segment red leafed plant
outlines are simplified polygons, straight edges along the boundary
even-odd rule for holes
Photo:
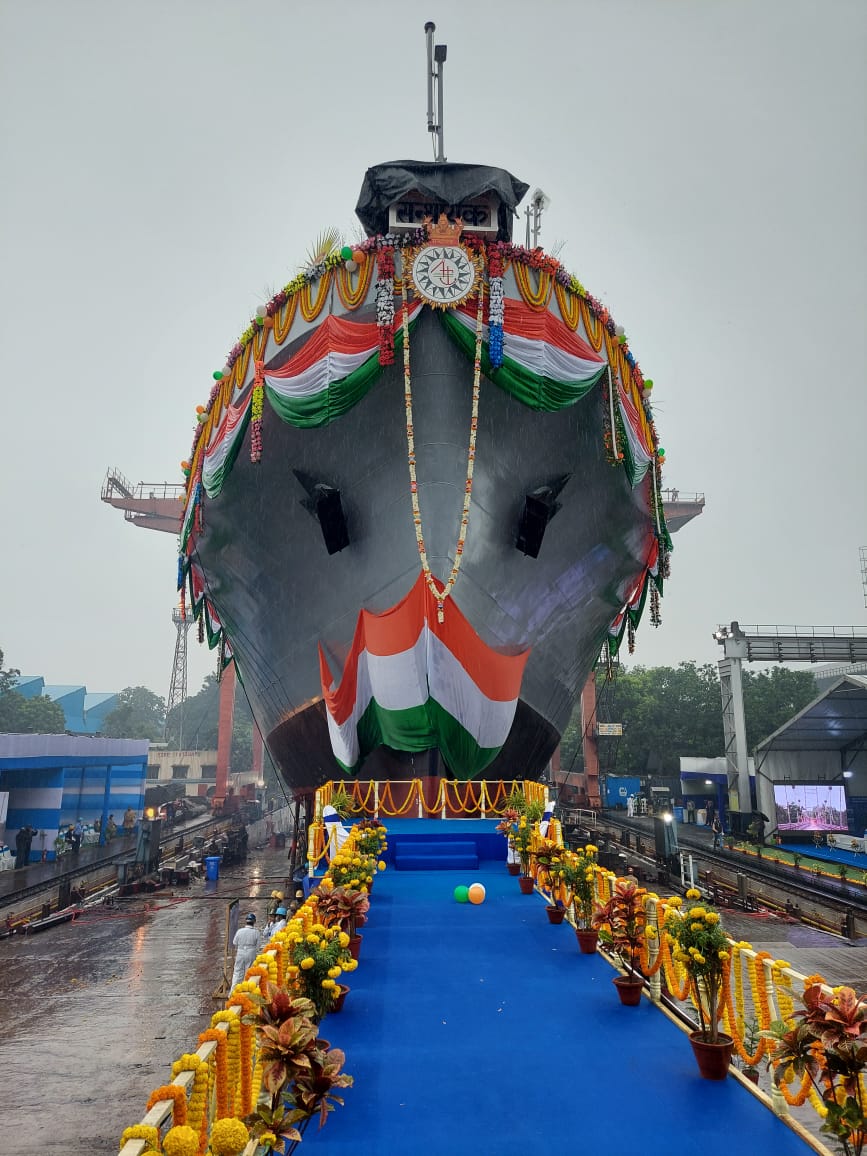
[[[862,1078],[867,1060],[867,995],[858,996],[852,988],[843,986],[832,990],[820,982],[812,982],[806,987],[802,1000],[805,1009],[794,1014],[795,1026],[777,1020],[764,1035],[773,1041],[770,1059],[777,1087],[783,1085],[795,1075],[807,1078],[822,1098],[827,1113],[821,1130],[836,1137],[844,1156],[860,1156],[867,1143],[867,1123]]]

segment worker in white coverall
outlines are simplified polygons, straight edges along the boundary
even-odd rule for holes
[[[260,935],[255,926],[256,920],[255,914],[251,913],[246,916],[245,925],[236,931],[233,941],[233,945],[236,949],[235,961],[230,990],[243,980],[247,971],[252,965],[260,949]]]

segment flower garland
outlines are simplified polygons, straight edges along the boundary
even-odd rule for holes
[[[145,1152],[159,1152],[160,1148],[159,1137],[159,1131],[155,1126],[138,1124],[126,1128],[121,1135],[120,1144],[121,1150],[129,1140],[143,1140],[146,1144]]]
[[[250,1139],[250,1135],[246,1126],[240,1119],[224,1118],[216,1122],[211,1132],[210,1141],[210,1147],[215,1156],[236,1156],[243,1151]]]
[[[202,1140],[207,1141],[207,1104],[210,1079],[210,1065],[195,1053],[183,1054],[172,1066],[173,1079],[187,1070],[194,1073],[187,1109],[187,1124],[200,1137],[194,1152],[199,1150],[204,1151],[205,1144]]]
[[[445,586],[440,590],[430,568],[423,535],[418,493],[414,439],[410,361],[409,316],[405,278],[401,294],[407,446],[413,518],[419,553],[426,584],[436,600],[438,622],[444,622],[444,605],[455,584],[461,564],[467,532],[472,493],[479,405],[483,324],[483,291],[479,288],[478,295],[471,418],[466,479],[459,534],[452,568]]]
[[[394,258],[392,249],[382,249],[378,255],[378,277],[375,288],[375,301],[376,317],[379,334],[379,363],[384,366],[394,364]]]
[[[201,1044],[211,1041],[216,1043],[214,1066],[215,1070],[214,1075],[216,1106],[216,1118],[222,1118],[228,1115],[228,1079],[227,1040],[226,1033],[215,1028],[211,1028],[200,1034],[197,1041]]]
[[[250,459],[252,463],[257,463],[261,460],[262,450],[262,427],[264,384],[264,360],[256,360],[251,406],[251,426]]]
[[[503,275],[504,269],[502,255],[496,247],[492,246],[488,252],[489,294],[489,330],[488,334],[489,344],[488,351],[491,368],[500,368],[503,363],[503,328],[505,311],[504,306],[504,286]]]
[[[147,1103],[146,1111],[150,1111],[156,1104],[165,1101],[172,1101],[173,1105],[172,1114],[173,1125],[185,1125],[187,1117],[187,1102],[185,1088],[173,1084],[160,1086],[152,1092]]]
[[[197,1156],[200,1150],[199,1137],[192,1127],[185,1125],[172,1127],[167,1133],[163,1142],[163,1150],[166,1156]]]

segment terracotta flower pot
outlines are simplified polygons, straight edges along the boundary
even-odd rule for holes
[[[689,1034],[690,1041],[702,1077],[711,1080],[724,1080],[727,1076],[731,1060],[733,1045],[732,1038],[720,1032],[718,1041],[713,1043],[703,1040],[701,1031],[696,1031]]]
[[[587,954],[595,954],[597,949],[598,939],[599,934],[597,930],[592,929],[576,928],[576,937],[578,942],[580,953]]]
[[[617,976],[613,980],[622,1004],[626,1006],[638,1006],[641,1000],[641,996],[644,986],[643,979],[637,979],[626,976]]]
[[[508,873],[513,876],[520,876],[520,863],[507,862],[507,867]]]
[[[519,886],[521,893],[526,895],[533,894],[535,885],[535,882],[532,876],[528,875],[519,875]]]
[[[333,1003],[331,1009],[332,1012],[340,1012],[343,1008],[346,997],[350,989],[347,985],[339,985],[338,990],[339,994]]]
[[[566,914],[565,909],[554,904],[547,904],[546,909],[549,922],[556,925],[562,924]]]
[[[360,935],[355,935],[350,938],[349,947],[349,952],[353,959],[358,960],[363,937]]]

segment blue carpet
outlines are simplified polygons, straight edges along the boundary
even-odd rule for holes
[[[798,854],[801,858],[801,869],[804,870],[806,859],[828,862],[840,863],[858,868],[863,871],[867,868],[867,855],[862,852],[854,852],[841,848],[834,848],[826,846],[816,847],[812,845],[799,844],[793,843],[783,843],[781,848],[789,852]]]
[[[305,1133],[304,1150],[335,1156],[529,1156],[577,1150],[616,1156],[702,1152],[702,1156],[802,1156],[812,1150],[733,1079],[717,1083],[700,1079],[687,1038],[644,998],[639,1009],[622,1008],[611,982],[614,971],[601,957],[580,956],[572,928],[548,924],[541,898],[520,895],[516,880],[499,864],[484,864],[477,872],[387,872],[377,877],[357,971],[346,978],[352,987],[343,1012],[326,1018],[322,1033],[347,1054],[346,1069],[356,1080],[320,1133],[313,1126]],[[483,881],[488,895],[483,905],[458,904],[452,899],[455,885]]]

